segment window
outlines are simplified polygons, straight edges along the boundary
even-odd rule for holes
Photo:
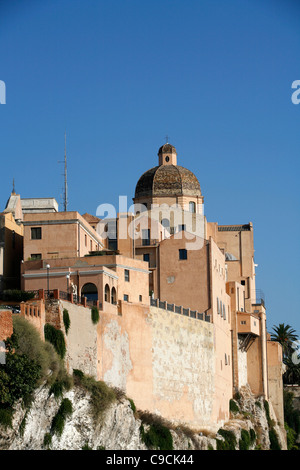
[[[241,285],[244,285],[245,287],[245,280],[241,280]]]
[[[143,261],[148,262],[150,262],[150,254],[149,253],[145,253],[144,255],[143,253]]]
[[[129,282],[130,278],[129,277],[129,270],[125,269],[124,272],[125,281],[128,282]]]
[[[219,315],[220,311],[220,302],[218,296],[217,298],[217,312]]]
[[[168,162],[169,162],[169,156],[166,156],[165,161]]]
[[[114,306],[117,302],[116,295],[116,291],[115,287],[112,287],[111,294],[111,302]]]
[[[142,232],[142,245],[145,246],[149,246],[150,244],[150,229],[143,229]]]
[[[189,203],[189,210],[191,213],[195,213],[196,211],[196,206],[195,202],[191,201]]]
[[[85,235],[85,246],[87,246],[87,235]]]
[[[142,302],[142,295],[139,295],[139,301]]]
[[[33,227],[35,228],[31,228],[31,239],[41,239],[42,237],[42,231],[41,227]]]
[[[187,260],[187,250],[185,249],[179,249],[179,260]]]
[[[222,318],[223,314],[223,309],[222,306],[223,308],[222,300],[220,300],[220,313]]]
[[[242,326],[243,325],[246,325],[246,321],[241,321]]]
[[[37,254],[31,254],[31,259],[33,260],[38,259],[42,259],[42,255],[39,253]]]
[[[124,297],[124,301],[128,302],[129,300],[129,295],[125,294],[124,295],[123,299]]]
[[[226,319],[226,313],[225,304],[223,304],[223,317],[225,321]]]
[[[110,301],[110,289],[108,284],[106,284],[105,287],[105,301],[108,302]]]
[[[186,225],[185,224],[181,224],[178,226],[178,230],[181,231],[185,231],[186,229]]]

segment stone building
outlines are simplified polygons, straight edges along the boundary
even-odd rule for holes
[[[23,258],[23,228],[22,223],[23,217],[20,196],[13,190],[7,202],[5,209],[0,215],[0,292],[9,289],[20,289],[20,265]]]
[[[229,401],[242,386],[249,385],[254,394],[272,400],[279,421],[283,424],[282,379],[282,362],[280,345],[271,341],[266,329],[266,305],[256,292],[253,235],[253,223],[222,226],[215,222],[208,222],[204,213],[203,196],[198,179],[192,172],[177,164],[177,153],[174,146],[165,143],[158,151],[158,165],[145,172],[137,182],[133,200],[135,210],[131,213],[119,213],[115,219],[102,220],[87,213],[81,216],[76,212],[59,212],[24,215],[24,262],[22,266],[22,285],[25,290],[56,290],[58,318],[65,306],[71,314],[71,328],[68,337],[68,364],[70,368],[80,368],[93,373],[96,377],[125,390],[139,408],[159,413],[166,418],[187,423],[193,427],[217,428],[229,418]],[[68,302],[59,292],[75,294],[97,304],[100,310],[100,323],[95,327],[84,312],[85,308]]]

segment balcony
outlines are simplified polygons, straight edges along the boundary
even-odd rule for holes
[[[258,317],[250,313],[240,312],[238,312],[237,317],[238,334],[246,334],[246,335],[250,334],[255,336],[259,336],[260,334],[260,328],[259,319]]]
[[[253,291],[252,296],[253,300],[254,298],[255,300],[254,304],[257,305],[263,305],[265,308],[265,296],[264,292],[260,289],[256,289],[258,290]]]

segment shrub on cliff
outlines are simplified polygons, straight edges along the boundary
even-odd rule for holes
[[[62,433],[65,425],[66,418],[70,415],[72,414],[73,410],[72,404],[70,400],[68,398],[64,398],[62,401],[57,413],[54,417],[51,426],[51,435],[56,434],[60,436],[61,436]]]
[[[42,341],[37,330],[26,320],[21,317],[13,317],[13,335],[5,342],[7,350],[5,363],[0,367],[0,406],[2,419],[2,423],[9,418],[9,414],[15,402],[19,399],[23,399],[23,403],[27,405],[32,394],[35,388],[44,383],[51,386],[58,381],[62,382],[66,389],[70,387],[72,382],[66,372],[62,362],[51,344]]]
[[[113,402],[117,400],[116,392],[102,381],[96,381],[93,377],[85,375],[82,371],[76,369],[73,371],[74,377],[74,383],[79,386],[80,386],[90,393],[91,397],[91,405],[95,422],[98,422],[102,418],[104,413],[107,409]]]

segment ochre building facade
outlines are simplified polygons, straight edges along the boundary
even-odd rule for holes
[[[266,329],[266,305],[256,289],[253,235],[253,226],[251,222],[227,226],[207,221],[204,211],[204,199],[198,179],[192,172],[177,164],[176,148],[168,143],[159,148],[157,165],[144,173],[137,183],[133,197],[134,211],[118,213],[117,218],[106,220],[86,213],[81,216],[78,212],[45,212],[29,211],[23,215],[24,257],[20,267],[22,289],[36,292],[31,311],[28,303],[22,305],[22,314],[38,328],[43,337],[43,323],[52,322],[63,330],[62,311],[67,307],[72,321],[67,337],[67,365],[70,372],[77,368],[125,391],[128,396],[132,397],[139,408],[160,414],[170,420],[187,423],[194,428],[216,429],[229,419],[229,401],[241,387],[249,384],[253,393],[271,400],[279,421],[283,427],[282,366],[281,347],[272,341]],[[91,305],[96,305],[101,313],[98,325],[92,324],[89,312]]]

